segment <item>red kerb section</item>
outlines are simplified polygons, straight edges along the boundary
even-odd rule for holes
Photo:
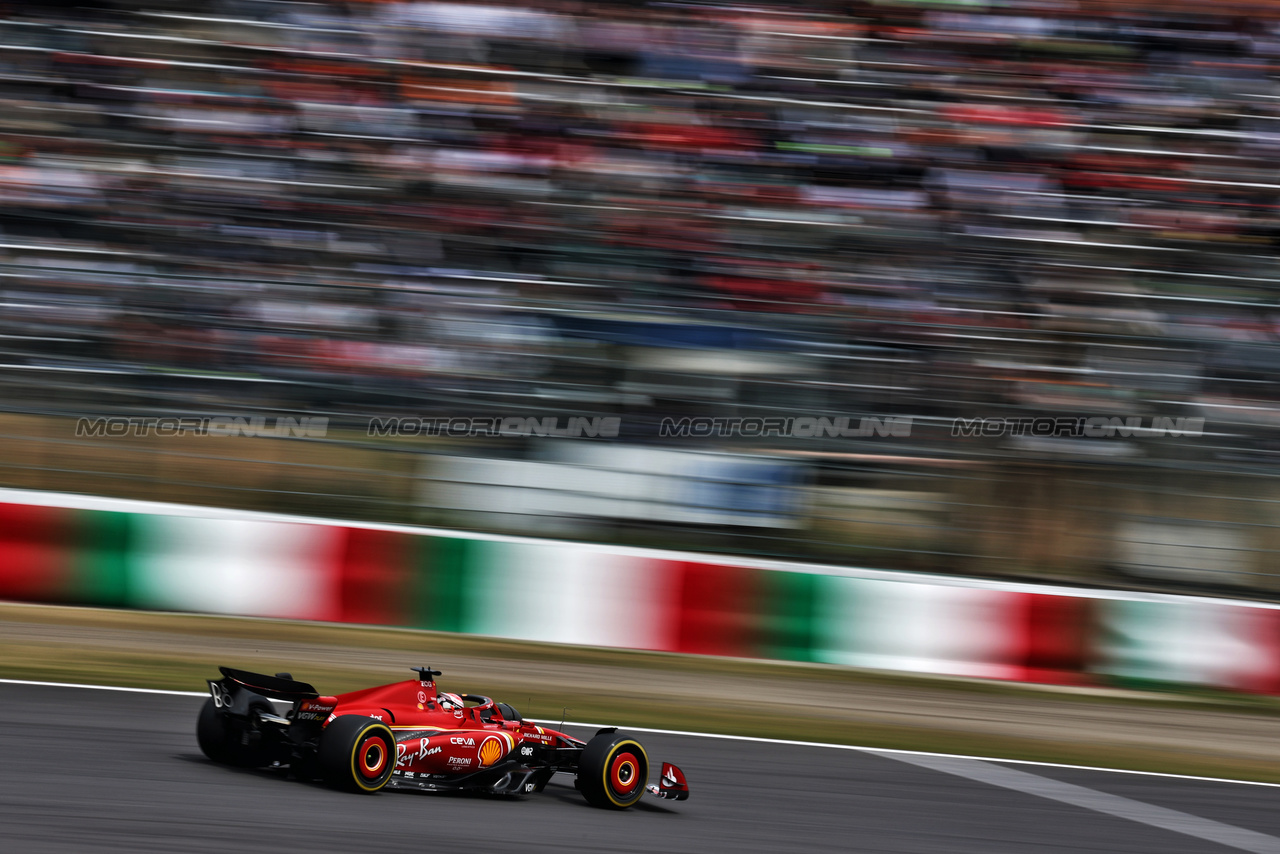
[[[67,566],[72,542],[71,511],[60,508],[13,504],[0,504],[0,596],[11,599],[53,601],[63,598],[70,580]]]
[[[1092,681],[1088,672],[1092,613],[1091,600],[1069,596],[1032,593],[1017,594],[1021,602],[1019,618],[1020,636],[1018,642],[1021,655],[1015,654],[1013,663],[1023,668],[1022,681],[1070,685]]]
[[[681,562],[677,566],[674,639],[676,652],[728,656],[751,656],[755,653],[756,589],[756,572],[745,568],[722,565]]]
[[[338,598],[334,620],[342,622],[388,625],[405,625],[411,622],[411,604],[409,595],[408,560],[409,536],[400,533],[357,528],[342,529],[343,542],[339,553]]]

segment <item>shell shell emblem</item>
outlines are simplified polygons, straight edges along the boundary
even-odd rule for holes
[[[495,736],[489,736],[483,740],[478,750],[479,763],[480,767],[488,767],[492,765],[500,759],[504,752],[504,747],[501,739]]]

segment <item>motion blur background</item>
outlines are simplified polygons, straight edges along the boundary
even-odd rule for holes
[[[961,574],[1276,598],[1280,591],[1272,557],[1280,546],[1280,406],[1277,338],[1280,3],[1059,0],[920,2],[316,2],[3,3],[0,50],[0,482],[4,486]],[[370,418],[620,417],[618,437],[370,436]],[[1092,438],[953,435],[954,419],[1039,417],[1204,418],[1201,435]],[[328,418],[323,436],[77,436],[78,417]],[[660,435],[663,418],[910,418],[911,429],[898,436]]]

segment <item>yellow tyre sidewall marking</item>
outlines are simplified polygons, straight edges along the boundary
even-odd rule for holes
[[[626,740],[615,745],[608,755],[604,764],[603,774],[604,790],[607,796],[614,805],[621,807],[625,807],[639,799],[639,796],[630,801],[620,801],[614,797],[610,778],[613,761],[622,750],[628,746],[634,747],[634,752],[638,753],[643,762],[645,775],[647,774],[649,764],[645,750],[638,742],[631,740]],[[647,780],[641,780],[638,785],[639,790],[642,796]],[[635,773],[640,774],[641,769],[637,768]]]
[[[381,724],[370,724],[361,730],[354,740],[351,756],[351,767],[353,778],[358,786],[365,791],[371,792],[378,791],[386,784],[372,786],[366,785],[357,763],[360,762],[360,749],[364,741],[371,731],[382,730],[387,738],[388,743],[394,745],[395,741],[388,728]],[[384,755],[384,764],[390,759]],[[385,744],[382,751],[386,754]]]

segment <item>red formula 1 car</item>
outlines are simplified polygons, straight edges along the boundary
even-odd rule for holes
[[[204,754],[213,761],[237,766],[286,768],[295,776],[319,778],[346,790],[373,793],[385,788],[433,791],[466,790],[512,795],[540,792],[557,771],[575,774],[575,785],[590,805],[621,810],[637,803],[645,792],[649,770],[648,756],[639,741],[612,728],[602,729],[588,742],[523,719],[513,707],[482,696],[439,692],[434,679],[441,671],[415,666],[419,678],[334,696],[321,696],[311,685],[293,680],[289,674],[266,675],[220,667],[223,678],[208,681],[211,696],[202,707],[197,722],[197,739]],[[681,769],[663,762],[659,784],[647,786],[647,792],[664,799],[687,800],[688,785]],[[292,704],[286,711],[273,705],[272,700]]]

